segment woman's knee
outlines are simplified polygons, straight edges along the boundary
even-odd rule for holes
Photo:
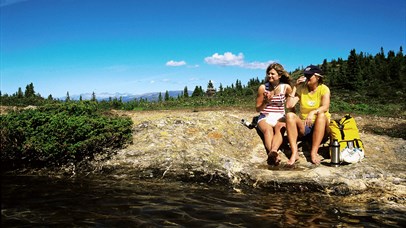
[[[326,115],[324,114],[326,113],[321,113],[317,114],[315,121],[315,124],[317,124],[323,127],[323,129],[325,125],[326,126],[328,122],[328,119]]]
[[[319,112],[316,116],[316,120],[322,120],[323,121],[327,120],[327,117],[324,112]]]

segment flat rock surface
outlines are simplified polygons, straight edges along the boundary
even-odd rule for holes
[[[366,151],[366,157],[361,163],[331,167],[328,152],[328,144],[320,148],[320,155],[323,160],[321,165],[315,166],[308,161],[308,151],[304,148],[299,160],[294,166],[286,166],[290,150],[286,149],[281,152],[282,162],[277,168],[266,165],[266,153],[261,139],[255,130],[249,129],[240,123],[242,119],[251,120],[257,113],[245,110],[229,108],[225,110],[205,110],[147,111],[113,111],[119,115],[128,116],[134,121],[133,134],[133,144],[122,150],[109,159],[97,164],[99,169],[107,170],[114,175],[124,177],[130,175],[151,178],[174,178],[203,179],[209,181],[217,179],[227,180],[238,189],[241,185],[274,190],[302,191],[313,190],[323,191],[333,195],[346,195],[348,200],[368,201],[372,199],[394,205],[406,209],[406,139],[373,134],[365,130],[376,124],[380,124],[389,129],[406,124],[404,119],[355,116]],[[332,117],[339,118],[339,114]]]

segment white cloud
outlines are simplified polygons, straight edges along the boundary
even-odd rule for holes
[[[225,52],[224,55],[223,55],[216,53],[211,56],[212,57],[207,57],[204,59],[206,63],[215,65],[230,66],[239,66],[243,64],[244,62],[244,55],[241,53],[237,54],[239,55],[234,55],[233,53],[229,52]]]
[[[166,65],[167,66],[176,66],[174,67],[178,66],[182,66],[187,64],[186,63],[185,61],[175,61],[171,60],[167,62]]]
[[[236,66],[244,68],[253,69],[266,69],[270,63],[274,62],[275,61],[261,62],[256,62],[258,61],[252,62],[245,62],[243,53],[238,53],[240,54],[236,55],[230,52],[225,52],[223,55],[216,53],[211,56],[204,59],[206,63],[214,65],[229,66]]]

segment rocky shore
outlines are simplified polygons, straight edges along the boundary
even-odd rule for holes
[[[397,207],[406,211],[406,140],[387,136],[373,134],[365,130],[366,126],[370,128],[372,123],[379,124],[379,118],[355,116],[366,151],[366,157],[361,163],[331,167],[328,152],[328,144],[319,149],[323,159],[322,164],[317,166],[310,163],[308,159],[308,151],[304,148],[299,160],[293,167],[286,165],[288,149],[282,152],[282,164],[276,168],[266,165],[266,154],[261,139],[255,130],[251,130],[240,123],[242,119],[251,120],[256,114],[255,112],[237,109],[220,110],[144,111],[140,112],[114,111],[119,115],[129,116],[134,121],[133,134],[133,144],[120,151],[109,159],[94,163],[94,169],[111,174],[118,178],[133,176],[144,178],[166,178],[184,179],[200,181],[225,181],[230,183],[236,191],[245,186],[266,189],[270,191],[291,191],[295,192],[310,191],[320,191],[332,195],[346,195],[345,200],[364,202],[376,201]],[[385,118],[385,126],[390,129],[406,123],[406,120]],[[336,114],[333,118],[341,117]]]
[[[317,166],[310,163],[308,151],[304,146],[299,161],[293,166],[286,165],[290,151],[287,147],[281,148],[282,164],[276,167],[268,166],[266,162],[267,156],[261,139],[255,129],[249,129],[241,123],[241,119],[251,120],[258,113],[244,109],[228,108],[226,109],[213,109],[141,111],[113,111],[114,114],[131,118],[133,122],[133,143],[127,147],[110,156],[105,154],[97,156],[95,160],[77,165],[69,165],[59,170],[51,170],[27,171],[34,175],[66,175],[70,176],[95,174],[107,175],[113,178],[155,178],[171,180],[184,180],[198,182],[220,182],[233,187],[235,191],[240,191],[244,188],[260,188],[270,192],[277,191],[300,193],[307,191],[324,193],[332,197],[339,196],[342,203],[375,203],[406,212],[406,140],[401,138],[405,136],[406,120],[401,118],[393,118],[353,115],[357,122],[366,152],[366,157],[361,163],[331,167],[327,144],[321,146],[319,153],[322,159],[322,164]],[[377,129],[382,132],[388,132],[396,136],[396,132],[400,132],[399,137],[391,137],[373,133]],[[341,118],[343,114],[333,114],[334,119]]]

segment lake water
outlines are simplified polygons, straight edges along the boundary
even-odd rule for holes
[[[189,183],[177,181],[157,180],[143,180],[100,175],[91,177],[73,178],[68,178],[25,176],[3,176],[1,183],[1,221],[2,227],[48,227],[52,226],[63,227],[310,227],[406,227],[405,211],[385,210],[379,205],[366,205],[355,202],[350,205],[340,203],[343,196],[328,196],[322,193],[278,192],[270,192],[265,189],[235,189],[227,184]]]

